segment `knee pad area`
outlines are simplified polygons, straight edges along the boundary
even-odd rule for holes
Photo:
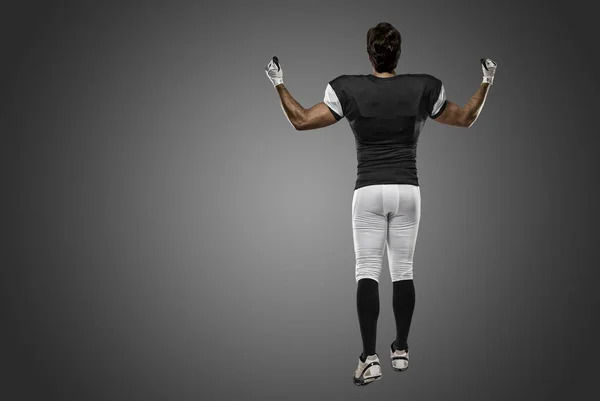
[[[368,278],[373,280],[378,281],[381,272],[382,264],[382,257],[378,256],[369,255],[356,258],[355,273],[357,283],[361,278]]]
[[[397,263],[390,266],[390,274],[392,282],[404,280],[409,280],[413,279],[413,264],[405,262],[406,263]]]
[[[356,271],[355,277],[357,284],[359,280],[364,279],[371,279],[379,283],[380,269],[364,267],[361,268],[357,266]]]

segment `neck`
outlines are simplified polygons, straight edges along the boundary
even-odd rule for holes
[[[372,75],[373,75],[377,77],[386,78],[395,76],[396,74],[395,70],[393,70],[390,72],[386,72],[380,73],[376,71],[373,68]]]

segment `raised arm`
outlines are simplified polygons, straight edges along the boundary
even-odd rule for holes
[[[283,83],[276,86],[277,91],[280,97],[282,109],[288,120],[292,124],[296,130],[308,130],[326,127],[335,123],[338,121],[324,102],[320,102],[308,109],[303,108],[292,96]]]
[[[472,126],[477,119],[483,107],[490,85],[489,83],[482,83],[466,105],[462,107],[451,101],[446,101],[446,106],[443,112],[436,118],[433,119],[440,123],[454,126],[468,128]]]
[[[481,59],[483,74],[483,81],[475,93],[465,106],[461,107],[455,103],[450,101],[446,101],[445,107],[442,113],[432,118],[437,122],[448,125],[467,128],[472,126],[479,116],[482,110],[489,90],[492,84],[497,65],[492,59]]]
[[[296,130],[308,130],[326,127],[335,123],[339,120],[333,113],[328,105],[323,102],[319,102],[307,110],[295,100],[283,83],[283,73],[277,57],[273,57],[265,69],[267,76],[271,81],[276,89],[280,98],[282,110],[288,120]]]

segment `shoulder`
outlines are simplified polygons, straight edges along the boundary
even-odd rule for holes
[[[430,74],[419,74],[419,76],[423,83],[424,88],[435,91],[439,90],[443,87],[443,83],[442,80],[435,76]]]
[[[405,74],[411,80],[410,86],[416,90],[421,91],[424,93],[437,93],[443,90],[443,85],[442,80],[432,74],[421,73],[417,74]]]
[[[441,83],[441,80],[437,77],[433,75],[425,73],[420,73],[418,74],[405,74],[405,77],[406,76],[417,81],[420,81],[426,84],[434,84]]]
[[[346,90],[360,85],[368,79],[368,75],[354,74],[342,74],[333,79],[329,81],[329,85],[336,91],[341,90]]]
[[[353,81],[363,79],[367,77],[367,75],[361,74],[343,74],[338,76],[329,82],[338,81]]]

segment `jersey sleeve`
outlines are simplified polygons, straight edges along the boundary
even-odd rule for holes
[[[425,105],[429,116],[434,119],[441,115],[445,108],[447,103],[446,93],[442,81],[435,77],[431,76],[426,76],[424,88]]]
[[[331,81],[330,81],[326,87],[323,101],[331,111],[333,115],[338,121],[344,117],[344,113],[343,100],[344,92],[341,86],[340,77],[339,77]]]

